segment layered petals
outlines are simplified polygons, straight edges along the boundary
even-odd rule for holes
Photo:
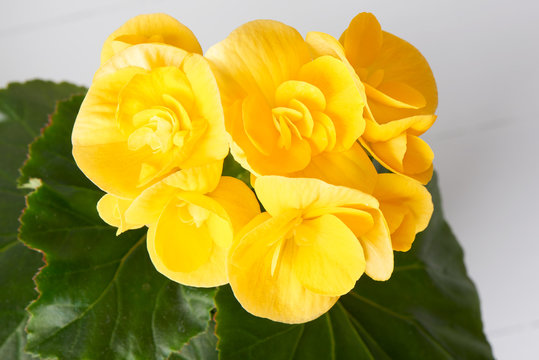
[[[331,56],[312,56],[306,42],[296,30],[279,22],[266,20],[250,22],[233,31],[226,39],[210,48],[206,55],[216,71],[220,86],[225,115],[225,125],[232,138],[231,152],[241,165],[256,175],[287,175],[307,169],[313,157],[321,154],[346,151],[351,148],[357,139],[364,132],[365,124],[362,114],[365,102],[353,76],[345,63]]]
[[[345,62],[350,72],[355,75],[356,83],[367,103],[364,109],[365,129],[360,139],[361,143],[379,163],[392,171],[412,178],[426,185],[432,176],[432,167],[433,155],[429,146],[417,137],[433,125],[436,118],[434,114],[437,106],[437,89],[432,72],[427,62],[417,49],[402,39],[383,31],[375,17],[368,13],[361,13],[354,18],[340,39],[340,44],[329,35],[317,32],[309,33],[306,38],[311,52],[317,56],[328,55]]]
[[[179,169],[199,166],[223,159],[228,151],[228,136],[225,131],[218,87],[208,64],[202,57],[171,46],[159,44],[143,44],[132,46],[115,56],[98,71],[78,114],[72,136],[74,158],[81,169],[95,184],[112,195],[133,199],[144,189]]]
[[[115,55],[129,47],[137,44],[148,43],[161,43],[171,45],[190,52],[202,55],[202,50],[198,41],[190,29],[172,17],[168,15],[160,13],[136,16],[125,23],[108,37],[103,46],[101,54],[101,64],[103,64]]]
[[[391,235],[393,249],[399,251],[408,251],[411,247],[417,233],[421,232],[427,227],[433,212],[433,205],[431,195],[425,187],[415,181],[402,176],[391,174],[380,174],[373,195],[377,198],[380,203],[380,208],[387,222]]]
[[[258,197],[267,212],[256,217],[237,234],[229,254],[228,263],[229,280],[235,295],[246,310],[258,316],[288,323],[298,323],[312,320],[327,311],[339,297],[351,290],[364,271],[375,280],[387,280],[393,269],[392,247],[388,229],[375,198],[358,190],[340,186],[330,185],[318,179],[288,178],[277,176],[262,176],[255,181],[255,189]]]

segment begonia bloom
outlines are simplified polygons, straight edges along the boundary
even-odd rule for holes
[[[357,83],[366,99],[364,116],[366,128],[359,140],[374,158],[391,171],[408,176],[425,184],[431,179],[433,171],[433,151],[419,136],[429,129],[436,119],[435,112],[437,105],[437,90],[432,72],[426,60],[417,49],[407,42],[382,30],[376,18],[371,13],[361,13],[355,17],[341,37],[340,42],[329,35],[317,32],[308,33],[306,39],[314,56],[329,55],[349,63],[349,70],[357,75]]]
[[[255,315],[286,323],[299,323],[312,320],[329,310],[339,297],[350,291],[363,272],[375,280],[387,280],[393,271],[393,252],[388,229],[375,198],[358,190],[328,184],[318,179],[292,178],[277,176],[262,176],[255,181],[255,190],[261,203],[267,211],[257,216],[236,235],[228,259],[228,271],[230,284],[236,297],[245,309]]]
[[[222,161],[200,167],[181,170],[144,190],[139,196],[132,200],[114,199],[120,206],[114,203],[110,195],[105,195],[99,203],[98,208],[101,217],[111,225],[125,224],[123,230],[148,225],[147,245],[151,260],[158,271],[172,280],[185,285],[201,287],[210,287],[222,285],[228,282],[225,264],[228,251],[232,243],[234,233],[238,231],[249,221],[260,212],[259,205],[252,191],[240,180],[230,177],[221,177]],[[124,220],[119,223],[118,217]]]
[[[219,92],[214,76],[207,62],[202,56],[190,53],[172,46],[160,44],[141,44],[129,47],[112,58],[98,70],[78,114],[72,134],[73,154],[78,166],[95,184],[108,193],[122,198],[133,199],[144,189],[177,170],[207,164],[224,158],[228,152],[228,136],[225,130]]]
[[[150,14],[140,15],[130,19],[108,37],[103,46],[101,54],[101,64],[107,62],[110,58],[133,45],[147,43],[159,43],[171,45],[190,52],[202,55],[202,49],[197,39],[190,29],[171,16],[160,13]]]
[[[241,165],[256,175],[289,175],[315,165],[311,162],[316,156],[332,152],[341,152],[349,150],[364,130],[363,110],[364,102],[352,76],[343,62],[330,56],[312,57],[305,41],[295,29],[276,21],[260,20],[247,23],[234,30],[227,38],[209,49],[205,56],[211,61],[219,82],[225,115],[225,125],[232,138],[231,152]]]

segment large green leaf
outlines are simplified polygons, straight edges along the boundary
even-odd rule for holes
[[[189,340],[189,342],[184,346],[179,354],[173,354],[168,360],[218,360],[217,342],[217,338],[215,334],[215,322],[211,321],[206,331]]]
[[[57,357],[61,359],[159,359],[168,357],[171,352],[179,351],[187,340],[204,331],[210,318],[215,290],[184,287],[169,280],[157,272],[150,261],[145,244],[145,230],[129,231],[116,238],[115,230],[100,219],[96,210],[96,203],[103,193],[84,177],[75,164],[71,154],[70,135],[82,98],[78,97],[60,104],[51,125],[31,147],[30,159],[22,170],[24,180],[41,179],[42,185],[27,198],[28,206],[23,215],[20,238],[29,245],[44,252],[47,264],[35,279],[40,296],[29,308],[31,315],[27,328],[28,332],[27,350],[42,357]]]
[[[307,324],[287,325],[255,317],[246,312],[235,299],[230,287],[221,288],[216,295],[218,348],[222,359],[443,359],[491,359],[492,355],[490,347],[483,333],[477,292],[464,267],[462,250],[443,217],[436,179],[432,180],[429,189],[433,196],[435,211],[428,229],[418,236],[411,251],[395,254],[396,270],[388,282],[375,282],[364,275],[358,282],[354,290],[342,298],[328,313]]]
[[[28,190],[17,188],[18,170],[26,159],[29,145],[39,134],[41,128],[48,122],[48,115],[53,112],[57,101],[67,98],[76,93],[82,93],[85,89],[66,83],[57,84],[38,80],[21,84],[17,83],[11,84],[5,89],[0,90],[0,162],[0,325],[0,359],[24,359],[28,357],[23,350],[26,343],[26,336],[24,329],[27,319],[25,308],[37,295],[32,278],[42,264],[42,256],[37,252],[29,249],[17,240],[18,220],[25,205],[24,197]]]

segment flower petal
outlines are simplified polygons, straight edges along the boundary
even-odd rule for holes
[[[328,214],[309,220],[303,221],[296,229],[294,239],[296,243],[293,264],[295,274],[303,286],[315,293],[332,296],[344,295],[351,290],[365,269],[365,261],[362,248],[354,234],[343,222],[333,215]]]
[[[349,70],[344,63],[330,56],[322,56],[306,64],[302,67],[298,76],[299,79],[315,86],[322,91],[326,100],[326,106],[324,113],[332,120],[336,133],[336,145],[335,150],[342,151],[350,148],[357,139],[364,132],[365,123],[363,117],[363,109],[364,105],[363,98]]]
[[[403,251],[409,251],[416,234],[426,228],[432,215],[433,209],[432,199],[430,194],[425,187],[415,181],[402,176],[391,174],[380,174],[378,180],[375,190],[373,194],[380,202],[380,209],[384,215],[391,230],[391,237],[394,250]]]
[[[213,246],[211,253],[208,259],[194,271],[188,272],[175,271],[168,268],[158,255],[156,250],[155,227],[150,227],[148,233],[147,248],[152,262],[158,271],[173,281],[189,286],[204,287],[213,287],[223,285],[228,282],[226,274],[226,262],[227,250],[218,246]]]
[[[229,255],[228,266],[229,281],[236,297],[243,307],[249,312],[257,316],[287,323],[300,323],[312,320],[324,313],[337,301],[338,297],[319,295],[305,288],[294,273],[293,266],[294,246],[293,241],[280,242],[288,231],[291,220],[298,215],[289,213],[279,217],[268,219],[268,215],[265,213],[258,216],[247,225],[248,231],[242,232],[242,236],[237,239],[232,247]],[[278,265],[274,260],[276,252],[278,252]]]
[[[110,35],[104,43],[101,55],[101,65],[117,53],[133,45],[141,43],[150,43],[157,42],[172,45],[190,52],[202,54],[202,50],[196,38],[190,29],[169,15],[158,13],[137,16],[129,20]]]
[[[392,245],[388,227],[380,210],[376,209],[369,209],[374,221],[374,225],[369,232],[359,237],[359,240],[362,246],[365,255],[366,265],[365,273],[374,280],[383,281],[389,279],[393,271],[394,263]]]
[[[368,156],[358,143],[356,142],[350,149],[342,152],[325,152],[313,157],[309,165],[304,170],[294,173],[288,175],[294,177],[316,178],[333,185],[344,186],[360,190],[369,194],[373,191],[377,178],[377,173],[375,168]]]
[[[294,28],[273,20],[256,20],[245,24],[237,28],[224,40],[213,46],[206,52],[206,56],[226,78],[235,80],[247,94],[258,93],[265,97],[268,102],[272,102],[276,88],[283,82],[294,77],[302,65],[310,60],[308,49],[302,37]]]
[[[244,182],[232,177],[222,176],[217,188],[207,196],[215,200],[224,208],[228,215],[233,226],[234,232],[237,232],[257,215],[260,214],[260,207],[255,195]]]
[[[228,153],[229,145],[229,137],[225,130],[224,119],[219,90],[216,80],[206,59],[196,54],[193,54],[185,60],[182,67],[188,79],[193,92],[195,103],[195,107],[190,115],[196,122],[199,119],[204,122],[205,130],[200,139],[199,138],[192,153],[181,165],[183,167],[190,167],[203,165],[211,161],[224,159]]]
[[[358,190],[341,186],[334,186],[317,179],[303,178],[288,178],[276,176],[264,176],[257,178],[255,184],[255,188],[257,196],[264,207],[273,217],[292,209],[308,209],[329,208],[342,206],[359,204],[368,207],[378,207],[378,203],[375,198]]]
[[[142,227],[145,223],[129,222],[126,219],[125,213],[131,204],[133,200],[119,198],[113,195],[106,194],[97,202],[97,209],[100,217],[108,224],[118,228],[117,235],[118,235],[125,231]]]
[[[362,67],[366,67],[370,65],[378,55],[381,49],[383,42],[383,37],[381,27],[376,18],[370,13],[360,13],[353,18],[343,36],[342,42],[343,42],[347,57],[354,66]]]
[[[186,285],[206,287],[220,285],[226,283],[225,261],[227,248],[232,241],[233,232],[231,224],[223,215],[227,217],[226,212],[213,200],[203,195],[185,192],[177,195],[177,199],[170,202],[163,212],[155,225],[151,225],[148,234],[148,247],[152,261],[159,271],[173,280]]]

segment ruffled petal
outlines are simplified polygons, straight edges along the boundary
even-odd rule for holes
[[[176,193],[176,199],[170,202],[161,215],[157,223],[149,227],[148,238],[148,247],[152,261],[157,270],[175,281],[186,285],[204,287],[221,285],[227,282],[225,267],[225,257],[228,246],[232,243],[233,231],[232,226],[225,211],[218,203],[204,195],[186,192]]]
[[[224,40],[213,46],[206,52],[206,56],[223,76],[236,82],[246,94],[258,93],[265,97],[268,102],[272,102],[276,88],[283,82],[294,77],[301,66],[310,60],[308,49],[302,37],[294,28],[273,20],[257,20],[245,24],[237,28]]]
[[[155,14],[139,15],[129,20],[109,36],[105,42],[101,54],[101,64],[105,63],[113,56],[118,53],[133,45],[143,43],[162,43],[172,45],[190,52],[202,54],[202,50],[196,38],[190,29],[172,17],[168,15],[160,13]]]
[[[364,131],[365,123],[363,117],[363,109],[364,105],[363,98],[350,72],[344,63],[330,56],[322,56],[303,66],[300,71],[299,75],[299,79],[315,86],[322,91],[326,100],[326,107],[324,112],[331,120],[335,128],[336,138],[335,151],[341,151],[349,149],[357,139]]]
[[[300,323],[312,320],[329,310],[339,297],[316,294],[304,287],[295,274],[293,266],[295,245],[293,241],[282,241],[289,230],[292,219],[296,217],[298,213],[289,213],[273,218],[268,218],[268,214],[264,213],[256,217],[238,237],[231,249],[228,261],[228,271],[230,284],[237,299],[247,311],[257,316],[286,323]]]
[[[145,223],[129,222],[126,219],[125,213],[131,204],[133,200],[119,198],[113,195],[106,194],[97,202],[97,209],[100,217],[108,224],[118,228],[117,235],[118,235],[125,231],[142,227]]]
[[[381,27],[376,18],[370,13],[360,13],[353,18],[342,38],[347,57],[354,66],[363,67],[369,66],[378,56],[383,44],[383,37]]]
[[[293,262],[294,273],[304,287],[318,294],[333,296],[343,295],[351,290],[365,269],[365,261],[362,248],[354,234],[343,222],[333,215],[327,214],[311,220],[305,220],[296,228],[294,239],[296,246]]]
[[[274,216],[285,212],[291,209],[308,209],[331,208],[343,206],[360,204],[367,207],[378,207],[378,203],[375,198],[358,190],[341,186],[334,186],[317,179],[303,178],[288,178],[276,176],[262,176],[257,179],[254,186],[258,197],[260,201],[268,212]]]
[[[260,207],[255,195],[252,190],[240,180],[232,177],[222,176],[218,186],[213,192],[207,195],[216,201],[224,208],[228,215],[232,224],[235,233],[237,232],[257,215],[260,214]]]
[[[417,182],[402,176],[391,174],[380,174],[378,180],[375,190],[373,194],[380,203],[380,208],[387,221],[391,234],[391,238],[394,250],[403,251],[407,251],[410,249],[416,234],[425,229],[429,222],[433,212],[433,205],[431,196],[427,189]]]
[[[344,186],[360,190],[368,194],[372,193],[377,180],[377,173],[375,168],[368,156],[358,143],[356,142],[350,149],[342,152],[325,152],[313,157],[308,166],[302,171],[290,174],[287,176],[294,177],[316,178],[333,185]]]

